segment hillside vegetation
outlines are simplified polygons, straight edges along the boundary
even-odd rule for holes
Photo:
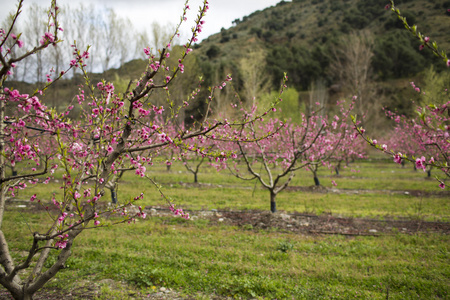
[[[383,8],[387,1],[373,0],[298,0],[291,2],[281,2],[262,11],[257,11],[241,20],[234,20],[235,26],[211,36],[199,45],[198,51],[203,60],[207,60],[212,64],[226,63],[232,66],[249,52],[258,49],[263,49],[267,55],[266,62],[273,76],[274,83],[278,83],[283,73],[287,70],[295,79],[295,87],[307,90],[312,80],[322,76],[332,81],[334,74],[329,74],[328,68],[333,58],[333,48],[339,45],[340,39],[353,31],[363,30],[374,35],[374,54],[372,66],[379,80],[408,77],[418,73],[430,65],[431,53],[419,50],[419,43],[408,34],[392,12]],[[442,49],[449,49],[450,41],[446,33],[450,23],[450,15],[447,11],[450,6],[450,1],[405,0],[396,2],[410,24],[417,23],[420,30],[440,42]]]
[[[289,85],[299,91],[308,91],[317,87],[317,81],[323,82],[330,96],[334,100],[343,96],[347,97],[356,93],[343,79],[339,71],[345,64],[335,63],[343,59],[342,51],[354,51],[356,42],[348,38],[352,33],[359,32],[361,36],[369,39],[369,50],[373,53],[370,62],[369,82],[374,84],[366,94],[372,93],[374,98],[378,99],[378,108],[385,105],[409,114],[411,110],[410,100],[415,98],[408,85],[411,80],[425,83],[426,74],[433,65],[433,72],[439,73],[445,71],[442,63],[429,52],[419,50],[420,42],[412,37],[393,13],[383,8],[389,1],[371,0],[348,1],[344,0],[298,0],[291,2],[282,1],[274,6],[234,21],[235,26],[211,36],[198,46],[197,53],[205,71],[216,70],[233,73],[240,91],[244,88],[246,79],[242,71],[242,60],[248,59],[252,53],[260,51],[265,59],[253,62],[254,65],[264,64],[271,84],[271,88],[276,88],[285,71],[290,77]],[[450,6],[450,1],[432,1],[410,0],[396,2],[410,24],[418,24],[419,30],[438,42],[442,49],[449,49],[450,41],[446,32],[450,25],[450,15],[447,10]],[[306,102],[310,94],[300,93],[301,101]]]
[[[340,98],[356,95],[361,99],[359,113],[367,113],[367,109],[375,109],[381,112],[381,106],[387,106],[406,114],[412,114],[411,100],[415,99],[414,91],[409,87],[410,80],[422,85],[429,85],[437,81],[448,86],[450,77],[440,61],[428,51],[419,51],[420,42],[410,35],[392,12],[384,8],[386,1],[374,0],[295,0],[291,2],[281,1],[276,5],[235,20],[233,26],[209,37],[195,46],[194,55],[186,65],[186,74],[181,75],[172,91],[172,97],[175,102],[182,102],[198,84],[198,77],[203,75],[203,92],[198,95],[198,102],[186,116],[187,121],[202,114],[202,104],[207,94],[207,86],[218,84],[228,73],[232,73],[234,87],[244,102],[251,103],[253,98],[267,99],[272,91],[277,89],[284,72],[289,76],[288,86],[296,90],[295,99],[284,105],[285,114],[280,117],[289,117],[298,110],[307,110],[309,104],[318,101],[329,106]],[[440,0],[400,0],[396,2],[410,24],[418,24],[419,30],[438,42],[444,51],[450,48],[450,39],[447,35],[447,30],[450,26],[450,1]],[[109,70],[102,74],[93,74],[93,83],[102,78],[113,82],[120,91],[125,91],[129,80],[145,70],[145,60],[133,60],[116,69]],[[63,107],[73,98],[82,82],[80,75],[59,84],[58,92],[46,95],[50,104]],[[223,92],[216,96],[215,109],[223,112],[235,95],[230,91]],[[345,68],[354,68],[366,69],[364,76],[358,74],[355,79],[345,75]],[[384,121],[380,112],[378,118],[368,119],[376,126]],[[29,89],[39,86],[23,87],[23,83],[8,83],[16,88]],[[359,62],[356,58],[359,53],[370,53]],[[165,101],[166,96],[162,94],[160,102]]]

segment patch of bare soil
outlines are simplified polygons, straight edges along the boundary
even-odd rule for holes
[[[36,293],[33,298],[35,300],[87,300],[94,299],[97,297],[102,299],[123,300],[123,299],[138,300],[148,299],[153,300],[191,300],[200,299],[223,300],[231,300],[232,298],[214,295],[207,295],[199,294],[192,296],[183,295],[175,290],[163,287],[159,287],[155,290],[149,293],[142,293],[138,291],[131,286],[123,282],[120,282],[109,279],[105,279],[98,282],[94,282],[87,280],[83,280],[78,283],[76,288],[69,290],[44,288]],[[7,291],[0,289],[0,300],[13,300],[12,296]],[[101,290],[103,286],[108,286],[111,292],[108,296],[102,295]],[[120,291],[117,296],[113,296],[114,291]]]
[[[300,213],[288,213],[281,211],[274,213],[268,211],[250,210],[243,211],[227,210],[218,210],[214,209],[209,211],[189,211],[192,219],[209,219],[211,225],[224,224],[240,227],[245,230],[278,230],[288,232],[295,232],[303,234],[334,234],[356,236],[361,236],[368,235],[373,236],[402,233],[406,234],[423,233],[431,233],[450,234],[450,222],[436,222],[405,218],[403,219],[370,219],[341,217],[330,214],[319,215]],[[157,207],[146,207],[147,210],[151,216],[171,216],[172,214],[168,209]]]
[[[402,233],[410,234],[420,232],[428,233],[433,232],[444,234],[450,234],[450,223],[442,222],[433,222],[418,220],[383,220],[348,218],[338,217],[331,215],[319,215],[321,216],[300,213],[288,214],[281,212],[274,213],[257,211],[246,211],[240,212],[226,211],[217,212],[210,217],[213,224],[223,222],[227,224],[239,226],[245,229],[258,230],[274,229],[305,234],[329,234],[352,235],[374,235]]]

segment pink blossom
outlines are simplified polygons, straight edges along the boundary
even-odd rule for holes
[[[58,235],[58,237],[62,240],[60,240],[55,243],[55,247],[60,248],[58,249],[62,249],[66,248],[67,244],[67,238],[70,236],[67,234],[63,235]]]
[[[439,185],[439,186],[441,189],[445,189],[445,185],[442,181]]]
[[[159,107],[153,106],[153,110],[158,116],[158,114],[162,114],[164,111],[164,107],[162,106]]]
[[[424,172],[425,170],[426,172],[426,159],[423,155],[421,158],[417,158],[415,164],[417,169],[418,169],[422,168]]]
[[[55,243],[55,247],[60,248],[58,249],[62,249],[66,248],[67,244],[67,241],[60,240],[62,241],[58,241]]]
[[[91,189],[90,188],[86,190],[83,192],[84,197],[86,198],[91,196]]]
[[[154,64],[150,64],[150,66],[153,71],[157,71],[159,68],[159,63],[157,62]]]
[[[68,214],[65,212],[62,213],[62,214],[58,219],[59,224],[63,223],[63,222],[65,218]]]
[[[47,43],[47,42],[52,43],[55,41],[54,35],[48,32],[46,32],[40,41],[40,44],[43,45]]]
[[[394,156],[394,162],[399,163],[397,164],[401,164],[402,160],[402,154],[400,153],[396,154]]]

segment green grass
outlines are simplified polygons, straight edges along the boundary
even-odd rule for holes
[[[448,299],[450,290],[450,236],[437,234],[385,235],[374,237],[310,236],[269,230],[254,232],[245,227],[238,228],[227,225],[213,225],[203,219],[186,221],[179,218],[150,218],[131,225],[123,225],[87,230],[75,241],[73,254],[67,263],[69,268],[62,270],[46,289],[77,290],[83,282],[100,282],[105,279],[127,283],[124,292],[100,283],[98,299],[127,299],[134,291],[143,294],[152,293],[161,286],[172,288],[185,295],[208,298],[214,294],[238,298],[295,299],[386,299],[389,292],[389,299]],[[320,171],[319,176],[323,185],[332,188],[330,180],[337,180],[339,192],[320,193],[295,191],[284,191],[277,196],[277,208],[289,212],[330,213],[334,215],[380,219],[393,218],[449,221],[450,206],[446,192],[439,189],[434,180],[427,180],[423,172],[384,161],[359,161],[341,170],[340,176],[333,175],[327,168]],[[169,172],[162,166],[154,166],[149,174],[164,186],[163,191],[180,206],[188,210],[207,209],[269,210],[269,193],[254,182],[241,181],[226,172],[217,173],[212,167],[203,167],[199,176],[200,185],[183,184],[194,179],[181,165],[174,165]],[[44,230],[48,220],[46,214],[10,206],[5,215],[3,227],[16,262],[22,260],[30,246],[31,232]],[[124,177],[119,188],[119,202],[137,196],[142,190],[146,196],[139,204],[145,206],[165,205],[155,188],[147,181],[128,173]],[[58,184],[53,182],[46,185],[40,184],[29,190],[19,191],[17,198],[26,200],[36,192],[40,199],[48,199],[52,194],[61,195]],[[313,182],[310,172],[302,171],[293,179],[292,186],[311,186]],[[422,196],[411,191],[434,192]]]
[[[277,196],[277,209],[289,212],[306,212],[318,214],[327,213],[350,217],[367,217],[371,218],[388,217],[397,218],[401,217],[420,218],[426,220],[449,221],[450,205],[447,194],[438,187],[435,180],[426,178],[426,174],[409,167],[403,168],[393,162],[359,161],[343,169],[338,177],[325,168],[320,171],[319,176],[322,185],[330,189],[328,193],[305,192],[285,190]],[[233,176],[227,171],[218,172],[210,166],[202,166],[199,177],[200,185],[191,185],[194,177],[181,165],[175,164],[169,172],[163,165],[157,165],[151,168],[149,173],[157,182],[162,184],[164,193],[172,198],[177,205],[189,210],[207,209],[270,210],[269,192],[256,181],[243,181]],[[118,200],[124,202],[144,192],[145,198],[138,204],[144,206],[162,206],[166,205],[153,185],[147,179],[143,179],[130,172],[124,175],[118,190]],[[42,199],[48,199],[54,194],[63,195],[58,183],[53,182],[46,185],[41,184],[18,193],[17,198],[26,200],[35,193]],[[290,187],[309,187],[313,185],[311,172],[302,170],[295,175]],[[335,180],[338,184],[337,188],[332,187],[331,180]],[[332,189],[338,189],[339,193],[332,192]],[[108,190],[105,198],[110,198]],[[433,195],[426,194],[432,191]]]
[[[165,219],[154,218],[131,225],[124,225],[87,231],[76,240],[74,253],[67,263],[69,267],[61,271],[48,287],[69,290],[77,285],[73,278],[82,278],[97,282],[106,278],[127,282],[143,293],[151,293],[153,285],[169,287],[191,295],[196,293],[228,295],[247,298],[262,297],[269,299],[346,299],[350,298],[371,299],[386,299],[387,288],[391,299],[445,299],[449,296],[450,258],[450,237],[445,235],[402,235],[371,237],[310,236],[272,231],[253,232],[227,226],[210,226],[205,220],[187,221],[173,218]],[[9,236],[11,248],[23,250],[22,245],[27,239],[22,235]],[[6,219],[6,226],[12,226],[20,218],[17,212],[8,212],[15,217]],[[18,231],[27,231],[24,223],[13,228]],[[279,250],[282,244],[290,245],[286,251]],[[25,212],[24,217],[34,217]],[[14,258],[19,260],[17,253]]]
[[[404,167],[399,166],[393,162],[363,161],[358,161],[347,166],[342,166],[339,177],[326,168],[319,169],[319,178],[323,186],[331,187],[331,180],[335,180],[338,184],[338,188],[347,189],[391,190],[409,190],[440,191],[438,184],[434,177],[428,178],[426,174],[422,171],[414,171],[413,167],[410,163]],[[200,168],[199,182],[225,185],[229,184],[234,185],[253,186],[254,182],[243,181],[231,175],[227,170],[219,172],[209,166],[205,165]],[[187,171],[183,166],[175,164],[172,168],[170,172],[165,171],[165,166],[153,166],[149,173],[159,182],[164,183],[193,182],[193,175]],[[309,186],[314,184],[312,173],[303,169],[296,173],[296,175],[292,181],[291,186]],[[245,174],[245,168],[242,164],[240,168]],[[437,170],[433,170],[432,175],[440,173]]]

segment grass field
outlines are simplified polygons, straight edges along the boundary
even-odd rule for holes
[[[90,285],[96,285],[98,294],[86,292],[89,298],[114,299],[144,298],[155,294],[162,287],[169,288],[193,299],[215,299],[213,297],[253,299],[450,299],[450,235],[436,233],[396,234],[373,236],[307,235],[270,228],[266,230],[248,230],[248,228],[212,223],[205,219],[186,220],[172,217],[154,217],[131,224],[108,227],[85,231],[75,242],[73,255],[67,263],[68,267],[60,272],[47,286],[45,292],[59,295],[65,291],[88,290]],[[277,197],[278,209],[288,213],[299,212],[380,219],[390,218],[448,222],[450,214],[449,193],[438,188],[436,180],[426,178],[425,172],[413,170],[412,166],[401,167],[389,161],[358,161],[345,168],[338,177],[325,168],[319,174],[322,185],[328,188],[328,193],[321,192],[292,190],[283,192]],[[172,197],[177,204],[187,210],[231,209],[236,210],[269,210],[269,194],[253,181],[241,181],[225,172],[217,173],[214,168],[204,167],[199,175],[200,184],[185,184],[193,181],[193,176],[187,172],[182,165],[174,165],[170,171],[158,166],[151,170],[151,176],[164,185],[164,193]],[[10,206],[6,214],[3,228],[10,228],[6,233],[16,261],[23,259],[30,244],[29,233],[40,229],[45,224],[46,214],[27,209]],[[146,194],[141,206],[164,206],[164,202],[151,184],[131,174],[126,174],[118,192],[119,201],[133,197],[142,191]],[[26,199],[33,193],[43,194],[42,198],[59,193],[57,182],[20,192],[17,198]],[[298,188],[313,185],[312,175],[304,171],[297,174],[291,185]],[[125,285],[126,289],[114,289],[107,279]],[[337,187],[331,186],[331,179],[338,183]]]

